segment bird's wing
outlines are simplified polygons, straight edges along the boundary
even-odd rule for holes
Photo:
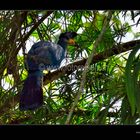
[[[41,41],[37,43],[38,44],[33,45],[33,55],[39,64],[40,63],[44,63],[46,65],[47,64],[51,64],[52,62],[51,57],[52,59],[52,55],[49,51],[50,46],[50,42]]]
[[[28,52],[28,56],[30,55],[34,58],[31,60],[33,60],[31,64],[35,64],[36,66],[43,65],[45,66],[45,69],[54,69],[59,67],[61,62],[64,58],[65,51],[64,50],[61,46],[52,42],[48,42],[44,41],[45,42],[40,42],[34,45],[33,46],[33,47],[30,52],[29,54]]]
[[[52,42],[45,42],[39,47],[38,47],[34,50],[35,54],[39,56],[41,59],[41,57],[45,59],[51,63],[57,62],[62,60],[64,57],[64,53],[65,53],[63,48],[59,45]]]

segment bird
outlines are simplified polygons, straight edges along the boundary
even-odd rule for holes
[[[43,88],[42,90],[43,83],[43,70],[51,70],[59,68],[62,61],[66,56],[67,46],[70,45],[75,45],[76,43],[74,39],[77,35],[77,33],[72,31],[62,33],[59,35],[59,39],[57,43],[55,43],[50,41],[46,41],[42,40],[33,44],[26,57],[25,63],[25,67],[28,73],[27,77],[24,82],[22,90],[21,90],[19,98],[20,98],[19,103],[19,108],[21,111],[34,110],[35,110],[43,105]]]

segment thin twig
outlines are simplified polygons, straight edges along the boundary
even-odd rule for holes
[[[75,99],[70,109],[70,111],[67,117],[67,119],[65,123],[65,124],[69,124],[70,122],[71,116],[72,118],[73,111],[79,100],[80,96],[83,91],[86,79],[86,75],[88,71],[88,68],[90,64],[92,61],[93,57],[96,52],[96,49],[101,41],[106,30],[109,24],[110,20],[112,16],[113,11],[109,11],[108,14],[107,18],[105,20],[102,30],[100,34],[96,40],[91,54],[87,60],[85,66],[84,70],[82,74],[82,78],[79,90]]]
[[[34,31],[38,28],[41,23],[43,23],[43,22],[49,15],[53,13],[53,11],[47,11],[46,14],[43,15],[41,19],[38,20],[38,22],[36,22],[29,32],[24,36],[21,43],[18,47],[15,52],[15,54],[17,54],[21,48],[23,44],[24,42],[25,44],[25,42]]]

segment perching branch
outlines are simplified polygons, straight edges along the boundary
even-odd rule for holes
[[[136,40],[128,42],[122,44],[116,45],[114,45],[111,49],[111,47],[105,51],[97,54],[93,56],[93,58],[91,64],[94,64],[110,57],[114,55],[117,55],[121,53],[126,52],[132,49],[137,45],[140,44],[140,40]],[[70,74],[72,73],[79,68],[83,67],[85,64],[87,60],[88,59],[81,59],[83,60],[79,60],[67,65],[62,67],[55,71],[51,72],[50,73],[45,75],[44,78],[44,85],[48,85],[47,84],[54,81],[55,80],[56,80],[62,76],[64,76],[66,74]]]
[[[108,14],[108,16],[105,20],[102,30],[100,34],[96,40],[94,44],[94,46],[91,54],[88,58],[85,65],[84,70],[82,74],[82,77],[80,87],[76,97],[73,103],[72,104],[71,109],[70,107],[70,111],[67,117],[67,119],[65,123],[65,124],[69,124],[70,122],[71,117],[73,113],[74,109],[78,102],[81,94],[83,91],[86,79],[86,75],[88,71],[88,67],[89,67],[92,61],[94,54],[95,56],[96,50],[96,49],[101,41],[106,30],[108,26],[112,16],[113,11],[109,11]]]

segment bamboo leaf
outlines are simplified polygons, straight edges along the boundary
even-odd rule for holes
[[[132,116],[134,115],[136,107],[135,96],[135,91],[134,80],[134,76],[132,72],[133,62],[135,58],[135,56],[138,50],[139,50],[139,46],[137,46],[130,54],[126,64],[125,72],[126,80],[126,87],[128,99],[131,107],[131,110]]]
[[[140,88],[137,82],[138,76],[140,69],[140,62],[138,62],[136,66],[134,68],[134,89],[135,97],[134,95],[135,98],[136,106],[139,113],[140,113]]]

